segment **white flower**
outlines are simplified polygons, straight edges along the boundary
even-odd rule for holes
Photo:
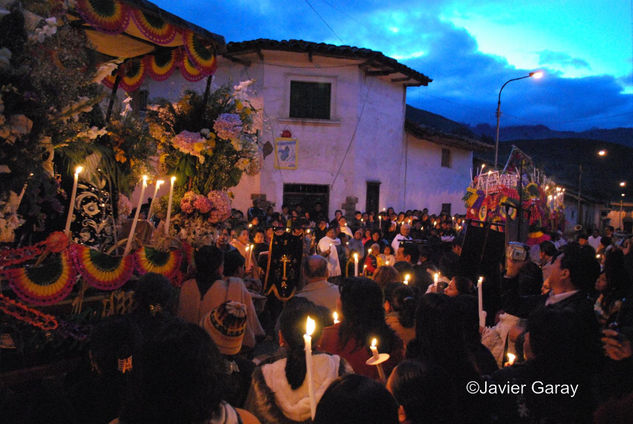
[[[94,77],[93,82],[100,83],[103,79],[111,74],[119,65],[122,61],[119,59],[113,59],[115,60],[108,61],[100,64]]]

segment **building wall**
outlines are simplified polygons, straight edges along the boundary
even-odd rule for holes
[[[416,137],[411,134],[407,134],[407,157],[406,194],[405,209],[420,209],[427,207],[430,213],[437,213],[441,212],[442,203],[451,203],[451,213],[465,214],[466,210],[462,197],[471,181],[472,157],[472,151],[439,145]],[[442,148],[450,149],[450,168],[441,167]]]

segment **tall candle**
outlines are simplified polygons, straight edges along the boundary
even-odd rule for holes
[[[370,347],[370,349],[372,353],[372,357],[377,361],[381,358],[380,357],[377,346],[377,339],[373,337]],[[381,363],[376,364],[379,376],[379,377],[381,381],[385,381],[386,380],[384,370]]]
[[[157,180],[156,183],[155,188],[149,210],[147,220],[149,221],[153,215],[153,210],[156,200],[157,193],[160,187],[164,182],[164,180]]]
[[[353,255],[354,259],[354,276],[358,276],[358,261],[359,257],[358,253],[354,253]]]
[[[65,232],[70,238],[70,227],[71,221],[74,211],[76,195],[78,183],[78,179],[79,175],[83,170],[83,166],[77,166],[75,170],[74,177],[74,181],[68,211],[65,228]]]
[[[483,286],[483,281],[484,277],[480,276],[478,280],[477,286],[478,296],[478,304],[479,326],[481,327],[485,327],[486,314],[484,310],[483,309],[483,296],[482,292]]]
[[[145,190],[147,186],[147,176],[144,175],[142,178],[142,186],[141,191],[134,216],[129,235],[128,236],[123,256],[127,255],[130,252],[135,233],[136,227],[140,213],[141,206],[144,199]]]
[[[311,336],[314,331],[316,326],[315,321],[308,316],[306,322],[306,333],[304,336],[305,350],[306,372],[306,378],[308,385],[309,396],[310,404],[310,408],[312,420],[314,420],[316,409],[316,402],[312,377],[312,358],[311,343],[312,339]]]
[[[168,235],[169,233],[170,220],[172,207],[174,184],[176,177],[172,176],[170,180],[171,182],[168,201],[168,205],[164,233],[165,231],[165,235]]]

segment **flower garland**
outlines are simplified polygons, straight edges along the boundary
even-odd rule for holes
[[[98,289],[111,291],[119,288],[125,284],[129,280],[133,273],[134,269],[134,259],[132,255],[128,255],[123,257],[115,257],[102,253],[83,245],[76,244],[71,247],[71,254],[76,270],[90,286]]]
[[[0,310],[6,314],[11,316],[18,320],[39,328],[45,331],[51,331],[58,328],[58,322],[53,315],[46,314],[31,308],[17,301],[0,294]]]
[[[143,275],[150,272],[157,273],[163,275],[171,281],[175,285],[179,285],[180,281],[180,268],[182,261],[182,253],[179,251],[161,251],[148,246],[143,246],[133,254],[136,260],[136,269],[139,274]]]
[[[58,302],[62,300],[71,292],[76,280],[76,272],[70,257],[70,253],[66,250],[52,260],[42,266],[24,267],[8,269],[3,272],[13,290],[22,300],[38,305],[50,305]]]

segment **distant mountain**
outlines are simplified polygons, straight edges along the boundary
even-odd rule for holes
[[[633,128],[595,129],[580,132],[568,131],[561,131],[553,130],[543,125],[533,125],[531,126],[515,126],[501,127],[500,132],[500,141],[525,140],[538,140],[555,138],[560,139],[572,138],[604,141],[633,147]],[[491,137],[494,141],[496,128],[488,124],[479,124],[473,127],[467,128],[478,137]]]
[[[426,127],[431,128],[450,134],[458,135],[473,138],[480,138],[469,129],[468,126],[449,119],[437,114],[416,108],[410,105],[406,105],[406,119],[422,127]]]

